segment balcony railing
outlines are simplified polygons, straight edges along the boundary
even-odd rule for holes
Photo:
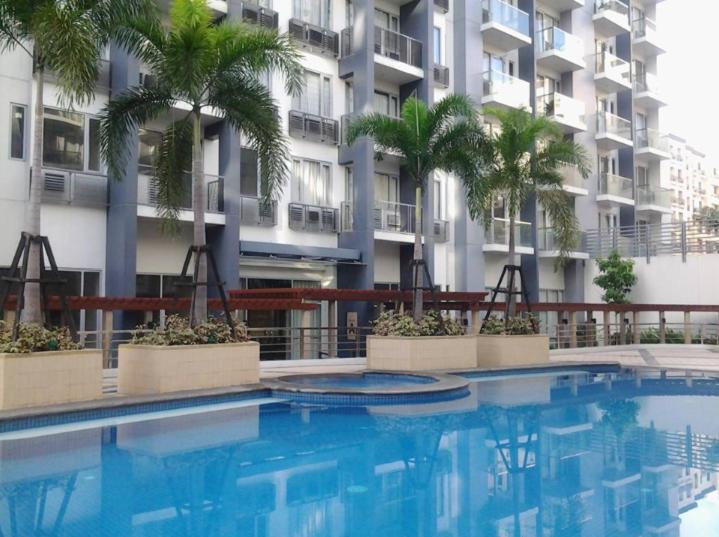
[[[629,199],[633,199],[633,183],[632,179],[608,173],[602,173],[599,178],[598,193],[600,195],[609,195]]]
[[[204,179],[206,187],[206,211],[216,213],[220,213],[224,211],[224,178],[220,176],[209,174],[204,174]],[[138,204],[156,207],[158,203],[158,186],[153,179],[153,170],[145,166],[140,166],[138,177]],[[192,210],[192,175],[188,172],[183,176],[184,188],[183,198],[179,205],[179,209]]]
[[[602,52],[595,55],[595,73],[598,75],[603,75],[607,77],[621,82],[627,84],[631,84],[631,65],[626,61],[608,52]]]
[[[541,53],[554,50],[564,53],[569,56],[582,59],[584,54],[583,43],[580,38],[554,26],[552,27],[543,29],[537,32],[536,47],[538,53]]]
[[[277,201],[264,202],[261,198],[249,196],[240,196],[240,218],[241,224],[259,226],[265,226],[270,227],[277,225]]]
[[[660,93],[660,85],[658,77],[651,73],[644,73],[640,75],[635,75],[634,80],[634,89],[636,93],[650,92],[651,93]]]
[[[47,203],[63,204],[90,207],[106,207],[108,200],[108,183],[107,176],[90,172],[76,172],[64,170],[45,168],[43,174],[42,202]]]
[[[529,107],[529,92],[530,88],[528,82],[497,70],[488,70],[483,73],[483,92],[484,96],[501,97],[503,101],[514,103],[519,107]]]
[[[422,43],[408,36],[379,27],[375,25],[375,53],[382,56],[387,57],[418,68],[422,68]]]
[[[672,205],[673,191],[650,186],[638,186],[636,190],[636,205],[653,205],[665,208],[670,209]]]
[[[530,37],[529,26],[529,15],[525,12],[507,3],[500,0],[483,0],[482,5],[482,21],[484,24],[492,22],[508,27],[515,31]]]
[[[662,152],[669,153],[669,145],[668,141],[660,132],[653,129],[645,128],[643,129],[639,129],[635,131],[635,145],[637,149],[646,148],[651,148]]]
[[[584,179],[576,166],[566,164],[562,167],[561,171],[563,178],[563,185],[576,188],[586,189],[587,187],[586,180]]]
[[[539,228],[537,231],[537,242],[538,250],[545,251],[555,252],[561,249],[558,243],[555,231],[553,228]],[[583,232],[579,232],[578,236],[576,237],[575,244],[571,251],[578,252],[586,252],[586,237]]]
[[[444,65],[435,64],[433,68],[433,78],[435,83],[440,86],[445,88],[449,87],[450,81],[450,74],[449,67],[443,66]]]
[[[273,29],[278,29],[278,13],[268,8],[260,6],[254,2],[248,1],[241,1],[241,15],[243,22],[254,24],[257,24],[262,27]]]
[[[312,141],[334,145],[338,144],[339,138],[339,124],[336,120],[319,116],[296,110],[289,111],[289,133],[292,137],[305,139]]]
[[[632,35],[634,39],[646,38],[647,40],[658,41],[658,34],[655,22],[647,17],[642,17],[632,21]]]
[[[291,203],[288,205],[289,217],[289,225],[290,229],[314,232],[337,233],[339,226],[339,211],[335,208],[299,203]]]
[[[598,112],[596,116],[597,123],[596,124],[597,133],[604,133],[611,134],[628,139],[632,140],[632,129],[631,122],[626,119],[608,112]]]
[[[495,217],[491,221],[490,226],[485,231],[485,243],[488,244],[502,245],[509,246],[509,219]],[[515,221],[515,247],[532,247],[531,233],[532,227],[531,222]]]
[[[537,97],[537,114],[562,119],[571,123],[584,123],[585,117],[585,105],[583,102],[555,92],[550,94],[544,95]]]
[[[309,46],[314,50],[320,53],[337,56],[339,52],[339,37],[337,33],[319,26],[311,24],[295,18],[289,20],[289,33],[291,37],[304,44]]]
[[[415,233],[416,228],[415,205],[388,201],[375,201],[374,214],[374,229],[382,231],[411,234]]]
[[[629,11],[629,6],[625,3],[619,0],[595,0],[594,11],[596,13],[608,12],[626,17],[628,23]]]

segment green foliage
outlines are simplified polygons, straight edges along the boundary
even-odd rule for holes
[[[16,341],[12,341],[12,334],[11,327],[0,320],[0,353],[28,353],[48,351],[53,351],[76,350],[82,347],[73,341],[69,331],[66,327],[48,329],[36,324],[30,324],[20,323],[18,330],[18,337]]]
[[[135,344],[172,346],[179,345],[196,345],[230,343],[249,341],[245,325],[239,322],[235,324],[236,338],[232,336],[230,328],[224,320],[210,318],[208,321],[191,328],[188,318],[180,315],[171,315],[166,319],[165,328],[148,329],[144,326],[139,326],[133,334],[132,343]]]
[[[410,315],[389,310],[381,313],[377,319],[372,322],[373,334],[381,336],[459,336],[465,334],[465,330],[461,324],[451,319],[444,317],[440,317],[439,313],[433,310],[426,312],[418,323]]]
[[[625,304],[630,303],[629,296],[631,289],[637,282],[637,276],[633,273],[634,263],[631,259],[622,259],[617,251],[613,251],[606,259],[597,259],[596,261],[600,274],[594,278],[593,283],[603,289],[604,293],[601,298],[605,303],[618,304]]]
[[[482,324],[482,333],[489,335],[530,335],[539,333],[539,320],[535,317],[530,315],[525,317],[511,317],[505,324],[505,320],[493,315]]]

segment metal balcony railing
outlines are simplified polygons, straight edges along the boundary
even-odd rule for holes
[[[141,205],[146,205],[156,207],[158,203],[158,186],[153,177],[153,170],[146,166],[140,166],[138,176],[138,194],[137,203]],[[224,178],[213,174],[204,174],[204,178],[206,191],[206,211],[216,213],[220,213],[224,212]],[[183,177],[184,187],[183,198],[179,205],[181,209],[188,210],[192,210],[193,206],[192,201],[192,173],[186,172]]]
[[[43,176],[42,201],[46,203],[64,204],[68,205],[90,207],[105,207],[108,202],[108,181],[105,175],[88,172],[81,172],[44,168],[42,172]]]
[[[629,120],[608,112],[598,112],[596,116],[597,123],[596,124],[597,133],[604,133],[611,134],[631,140],[632,138],[632,126]]]
[[[445,88],[449,87],[450,83],[450,74],[449,67],[443,66],[444,65],[435,64],[433,68],[433,80],[437,85]]]
[[[248,1],[243,1],[240,3],[241,11],[241,15],[243,22],[254,24],[267,28],[274,29],[278,29],[278,13],[268,8],[263,7],[254,2]]]
[[[296,110],[289,111],[289,135],[296,138],[301,138],[317,142],[335,145],[339,142],[339,124],[336,120],[319,116]]]
[[[599,178],[598,191],[598,195],[609,195],[629,199],[633,199],[633,183],[632,179],[608,173],[602,173]]]
[[[415,233],[417,223],[415,215],[415,205],[389,201],[379,200],[375,201],[374,216],[374,229],[382,231],[411,234]]]
[[[375,53],[382,56],[404,63],[411,66],[421,68],[422,66],[422,43],[408,36],[381,27],[375,26],[374,33],[375,31]]]
[[[525,12],[508,3],[498,0],[483,0],[482,5],[482,22],[486,24],[492,22],[508,27],[527,36],[530,36],[529,25],[529,15]]]
[[[604,76],[625,84],[631,84],[631,65],[626,61],[606,51],[595,55],[595,74]]]
[[[535,45],[538,53],[550,51],[555,51],[562,52],[571,57],[581,60],[584,54],[583,43],[580,38],[565,31],[555,26],[538,30]]]
[[[509,246],[509,219],[496,217],[491,220],[489,227],[485,231],[485,244],[491,244]],[[515,221],[515,243],[516,247],[532,247],[531,232],[532,226],[531,222]]]
[[[635,143],[637,148],[651,148],[659,151],[669,153],[669,145],[668,141],[660,132],[653,129],[644,128],[635,130]]]
[[[289,33],[294,39],[320,53],[325,53],[337,56],[339,52],[339,35],[335,32],[303,21],[292,17],[289,22]]]
[[[289,229],[316,232],[336,233],[339,229],[339,211],[335,208],[299,203],[290,203],[288,206],[289,218]]]
[[[241,224],[257,226],[262,226],[271,227],[277,224],[277,201],[264,202],[261,198],[250,196],[240,196],[240,218]]]

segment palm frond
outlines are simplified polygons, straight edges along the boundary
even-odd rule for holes
[[[352,145],[358,138],[366,136],[372,138],[380,151],[401,153],[406,158],[411,149],[409,147],[415,137],[406,123],[379,113],[370,113],[353,118],[350,123],[347,135],[347,144]]]
[[[554,235],[554,240],[559,249],[560,254],[556,264],[561,267],[566,261],[567,257],[570,252],[576,249],[579,238],[579,226],[575,215],[574,214],[570,195],[560,188],[540,189],[536,190],[537,200],[547,213],[552,224],[552,228]]]
[[[178,215],[188,197],[187,178],[192,165],[193,128],[190,113],[186,117],[173,123],[164,130],[158,150],[158,155],[155,164],[155,172],[152,180],[156,188],[157,196],[157,209],[162,221],[162,227],[166,233],[173,233],[177,232]]]
[[[476,120],[478,114],[474,102],[468,97],[464,95],[454,94],[450,94],[433,105],[429,110],[429,121],[428,130],[432,135],[440,133],[445,127],[459,119],[470,120]]]

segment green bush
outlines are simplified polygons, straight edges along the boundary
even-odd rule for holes
[[[646,344],[656,344],[660,343],[659,329],[652,327],[644,330],[640,334],[640,342]],[[684,344],[684,331],[667,328],[665,331],[665,344]],[[696,337],[695,335],[697,344],[700,341],[697,335]]]
[[[132,343],[135,344],[173,346],[182,345],[196,345],[244,342],[249,340],[245,325],[239,322],[235,324],[236,337],[232,336],[229,325],[222,320],[211,318],[206,322],[194,327],[190,327],[189,318],[179,315],[172,315],[167,318],[164,329],[158,328],[150,329],[145,326],[139,326],[133,334]]]
[[[61,327],[48,329],[36,324],[30,324],[20,323],[18,327],[18,336],[16,341],[12,341],[12,328],[2,321],[0,321],[0,353],[28,353],[50,351],[77,350],[82,347],[73,341],[69,330],[65,327]]]
[[[426,312],[420,322],[416,324],[411,315],[388,310],[381,313],[377,319],[372,322],[372,331],[374,335],[385,336],[455,336],[464,335],[465,331],[461,324],[444,316],[440,317],[439,313],[435,311],[430,311]]]
[[[493,315],[482,324],[482,333],[489,335],[530,335],[539,333],[539,320],[535,317],[530,315],[525,317],[511,317],[505,326],[505,320]]]

